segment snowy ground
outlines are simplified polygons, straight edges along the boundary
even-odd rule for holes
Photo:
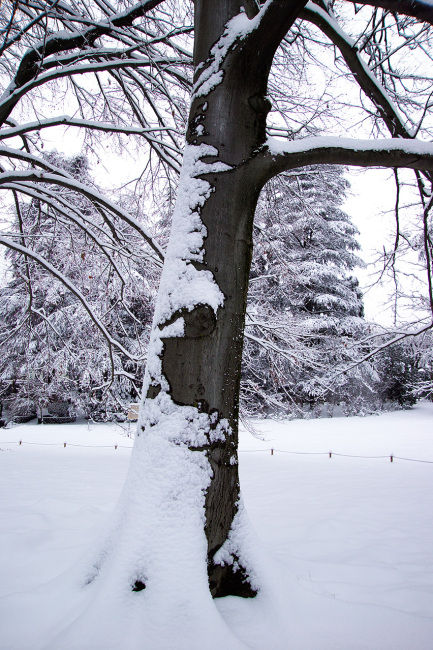
[[[240,460],[241,481],[246,507],[263,551],[268,582],[264,595],[249,601],[232,598],[218,600],[219,614],[244,647],[260,650],[433,650],[433,404],[419,404],[414,410],[361,418],[341,418],[280,423],[262,421],[256,426],[264,440],[241,433]],[[53,636],[53,626],[61,627],[54,600],[47,608],[47,585],[58,584],[62,573],[81,558],[101,530],[118,497],[125,477],[132,443],[119,426],[77,424],[39,426],[31,423],[0,431],[0,650],[41,650]],[[191,641],[173,637],[171,649],[192,647]],[[160,648],[140,638],[136,646],[151,650]],[[389,455],[431,462],[427,463],[396,459],[391,464]],[[336,455],[385,456],[381,458],[355,458]]]

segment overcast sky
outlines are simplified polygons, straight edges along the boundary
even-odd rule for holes
[[[392,325],[392,313],[384,308],[387,292],[384,286],[376,286],[367,290],[372,280],[371,275],[373,271],[372,262],[376,256],[376,251],[381,249],[389,240],[389,233],[393,226],[392,215],[386,215],[382,213],[393,208],[395,197],[395,189],[390,170],[368,170],[352,169],[348,175],[351,185],[351,192],[343,208],[350,216],[360,232],[358,239],[361,246],[360,256],[367,264],[366,269],[356,269],[355,274],[358,278],[364,293],[365,317],[385,325]]]
[[[342,208],[351,216],[360,233],[358,240],[362,248],[360,256],[367,264],[366,269],[356,269],[354,274],[358,277],[364,295],[365,317],[385,326],[392,326],[394,322],[394,315],[389,297],[395,288],[389,276],[382,284],[371,287],[373,274],[381,269],[381,264],[373,265],[373,261],[384,246],[388,252],[392,249],[395,237],[395,212],[396,189],[392,170],[378,169],[367,170],[351,169],[348,176],[351,186],[351,193]],[[398,279],[408,296],[419,291],[423,296],[427,295],[426,273],[420,266],[414,266],[419,260],[418,254],[412,253],[412,257],[406,256],[406,262],[399,261],[400,272]],[[400,216],[401,232],[415,233],[412,221],[419,219],[419,207],[401,211]],[[400,324],[414,321],[422,315],[415,313],[412,305],[405,307],[402,300],[399,305]],[[401,191],[401,206],[411,196]]]

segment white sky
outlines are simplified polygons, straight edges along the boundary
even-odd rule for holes
[[[389,297],[394,288],[390,278],[385,279],[384,284],[372,286],[372,274],[380,269],[378,265],[373,266],[373,261],[384,246],[390,252],[395,236],[395,221],[394,212],[396,196],[395,183],[392,170],[380,169],[365,170],[352,168],[348,175],[351,186],[351,192],[343,208],[350,216],[360,232],[358,239],[361,246],[360,257],[368,264],[365,269],[355,269],[354,275],[359,279],[364,295],[365,317],[385,326],[392,326],[394,322],[393,312]],[[399,273],[399,280],[408,295],[419,290],[423,295],[427,295],[426,279],[420,268],[415,268],[409,263],[400,263],[399,267],[403,273]],[[399,305],[400,324],[416,320],[417,316],[412,307],[407,307],[405,311],[402,300]],[[401,229],[410,232],[410,212],[401,211]],[[416,274],[416,280],[402,274]],[[411,262],[416,262],[417,258],[414,254]],[[416,210],[411,210],[412,216],[416,216]]]
[[[386,300],[386,291],[384,287],[376,286],[367,291],[367,287],[371,284],[372,262],[376,251],[381,248],[389,239],[387,236],[393,224],[391,215],[384,215],[383,212],[392,208],[395,200],[395,192],[393,179],[390,179],[390,170],[368,170],[352,169],[348,175],[351,186],[351,192],[342,209],[349,214],[360,233],[358,240],[361,246],[360,256],[368,266],[364,269],[356,268],[354,274],[359,279],[361,287],[364,292],[364,301],[366,318],[388,325],[392,324],[392,314],[383,308]]]

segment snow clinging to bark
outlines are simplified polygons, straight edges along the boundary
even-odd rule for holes
[[[203,162],[202,157],[217,157],[218,151],[213,147],[202,144],[198,146],[188,145],[185,150],[176,206],[174,211],[172,230],[166,254],[165,263],[161,279],[159,295],[156,305],[143,393],[145,398],[149,384],[160,387],[161,391],[154,399],[148,400],[139,424],[139,431],[145,431],[147,436],[157,424],[162,436],[179,444],[196,447],[204,447],[217,437],[224,437],[230,428],[221,422],[216,425],[207,414],[200,413],[195,407],[176,405],[170,395],[170,385],[162,370],[161,354],[163,350],[164,339],[184,336],[184,312],[191,312],[198,305],[207,305],[215,312],[224,304],[224,296],[216,283],[212,273],[205,269],[196,268],[196,264],[204,264],[204,242],[207,231],[200,217],[201,209],[213,191],[211,184],[199,176],[209,173],[223,173],[230,170],[230,166],[220,162]]]
[[[399,138],[370,140],[366,139],[359,139],[330,136],[318,136],[316,137],[310,137],[292,141],[282,140],[273,137],[269,137],[266,144],[271,154],[275,155],[284,154],[295,154],[321,148],[338,149],[338,148],[349,149],[356,151],[384,151],[403,150],[407,153],[417,155],[433,154],[433,143],[423,141],[416,139],[411,140]]]
[[[200,211],[213,190],[209,182],[198,177],[203,174],[230,171],[230,167],[221,162],[205,163],[200,159],[206,156],[216,156],[219,152],[213,147],[203,144],[197,146],[187,146],[185,150],[176,206],[174,210],[172,231],[166,254],[166,260],[161,280],[160,294],[155,313],[155,324],[162,325],[177,311],[185,308],[191,311],[197,304],[207,304],[215,310],[223,304],[223,295],[219,289],[210,271],[195,269],[193,262],[202,263],[204,255],[203,244],[207,231],[200,217]]]
[[[197,70],[204,68],[193,87],[192,98],[206,96],[218,85],[222,82],[224,75],[222,68],[225,58],[230,49],[236,46],[237,43],[243,39],[259,25],[263,10],[254,18],[250,20],[244,12],[233,17],[227,24],[223,34],[211,50],[209,59],[198,66]]]
[[[212,470],[206,451],[211,443],[231,435],[229,423],[214,413],[202,413],[194,406],[179,405],[171,398],[169,381],[163,374],[161,356],[165,339],[184,335],[184,314],[199,305],[206,305],[215,312],[223,305],[224,297],[210,271],[196,266],[204,263],[204,242],[207,232],[200,216],[201,209],[213,191],[211,184],[199,176],[208,173],[224,173],[231,168],[219,162],[204,163],[202,157],[217,157],[217,149],[203,145],[186,147],[169,244],[167,250],[155,313],[143,394],[145,403],[140,412],[137,435],[126,485],[103,548],[89,564],[94,570],[92,586],[102,585],[95,603],[103,612],[107,593],[118,594],[118,611],[137,607],[140,600],[146,601],[150,620],[154,612],[163,611],[165,617],[172,618],[179,611],[194,612],[200,602],[215,617],[207,579],[207,546],[205,534],[205,495],[212,477]],[[146,399],[150,384],[157,393]],[[144,593],[136,595],[134,585]]]

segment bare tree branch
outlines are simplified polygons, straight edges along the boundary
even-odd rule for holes
[[[63,125],[102,131],[108,133],[119,133],[127,135],[139,135],[145,137],[153,133],[173,131],[179,133],[172,127],[151,127],[147,128],[129,127],[125,127],[114,124],[74,118],[65,115],[57,117],[44,119],[38,122],[24,123],[19,126],[7,129],[0,130],[0,139],[3,140],[23,135],[46,128]],[[179,148],[171,147],[177,154],[181,154]],[[171,145],[164,145],[169,147]]]
[[[411,16],[421,21],[430,22],[428,23],[433,24],[433,8],[431,3],[425,0],[364,0],[360,1],[356,0],[344,0],[358,6],[363,5],[367,5],[388,10],[394,13],[402,14],[407,16]]]
[[[61,273],[45,259],[27,247],[25,247],[5,237],[0,236],[0,243],[8,248],[16,251],[24,255],[38,263],[54,277],[58,279],[80,302],[93,322],[107,341],[110,351],[112,347],[116,348],[129,359],[136,361],[138,360],[133,356],[118,342],[111,336],[107,329],[99,319],[90,305],[80,291]]]
[[[315,3],[309,2],[299,15],[299,17],[314,24],[331,40],[341,53],[349,69],[364,92],[377,108],[392,137],[412,138],[413,134],[405,127],[403,120],[397,108],[382,85],[359,54],[359,49],[345,33],[335,19]]]
[[[85,185],[77,181],[55,175],[37,171],[24,171],[22,172],[5,172],[0,174],[0,188],[2,184],[16,182],[38,182],[58,185],[79,192],[90,200],[99,204],[120,218],[137,231],[155,252],[160,259],[164,260],[164,253],[162,249],[156,241],[143,227],[137,220],[121,208],[97,192]]]

